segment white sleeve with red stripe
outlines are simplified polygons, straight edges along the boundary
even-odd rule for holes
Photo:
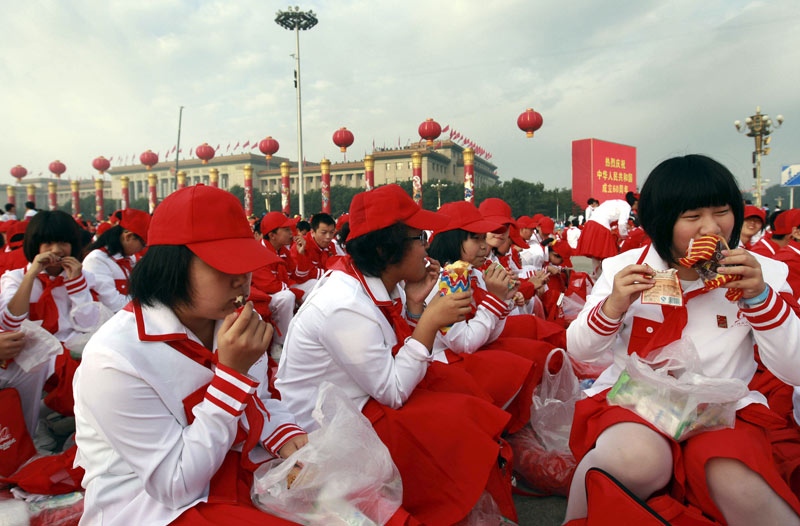
[[[282,447],[291,439],[307,433],[296,423],[294,415],[288,410],[282,401],[269,398],[271,399],[260,399],[266,412],[263,429],[261,437],[261,442],[265,449],[276,456]]]
[[[579,360],[588,362],[596,360],[610,350],[622,325],[622,320],[612,320],[602,312],[602,304],[612,291],[613,279],[617,269],[608,267],[606,259],[603,263],[603,270],[577,319],[571,323],[567,329],[567,350],[570,355]]]
[[[217,364],[214,377],[205,394],[205,399],[228,413],[232,416],[237,417],[241,415],[247,403],[247,397],[255,392],[259,383],[238,372],[221,364]]]
[[[19,269],[5,272],[0,279],[0,327],[5,330],[12,331],[18,331],[22,321],[28,317],[28,311],[19,316],[12,315],[8,310],[8,304],[15,295],[24,276],[25,269]]]
[[[437,349],[443,346],[456,353],[472,353],[476,351],[482,346],[497,339],[504,327],[506,318],[513,307],[513,303],[504,301],[496,296],[487,292],[485,297],[477,306],[474,317],[468,320],[455,323],[445,334],[437,333]]]
[[[70,299],[74,305],[79,305],[94,301],[90,291],[90,287],[94,285],[94,276],[83,270],[79,276],[71,280],[66,280],[64,284]]]
[[[758,348],[760,357],[765,366],[777,377],[784,382],[791,385],[800,385],[800,331],[800,320],[786,301],[770,287],[767,299],[762,304],[750,307],[742,307],[741,311],[753,329],[753,336]],[[780,292],[791,294],[791,289],[786,283]]]

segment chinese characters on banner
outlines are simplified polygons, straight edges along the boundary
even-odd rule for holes
[[[636,169],[636,147],[594,139],[573,140],[572,147],[572,158],[573,170],[572,191],[573,201],[579,205],[585,207],[588,199],[593,196],[601,202],[611,199],[624,199],[625,194],[629,191],[637,192]]]

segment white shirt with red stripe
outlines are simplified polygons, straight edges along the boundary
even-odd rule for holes
[[[275,383],[288,407],[296,416],[300,425],[311,431],[319,426],[310,416],[316,402],[318,390],[323,381],[328,381],[342,388],[360,410],[371,397],[380,403],[395,409],[403,405],[425,374],[431,358],[427,347],[409,336],[394,357],[391,350],[397,343],[397,337],[390,323],[356,278],[339,271],[329,271],[305,301],[291,322],[285,341]],[[398,285],[390,294],[379,277],[364,276],[365,281],[376,301],[389,301],[400,297],[405,303],[404,290]]]
[[[243,375],[220,364],[210,369],[186,356],[163,341],[184,337],[199,343],[199,339],[179,321],[170,308],[158,307],[120,311],[99,330],[86,346],[74,382],[77,455],[75,463],[86,470],[82,484],[86,489],[84,513],[81,522],[85,524],[156,525],[168,524],[188,508],[207,499],[210,480],[230,450],[241,450],[241,442],[236,443],[238,424],[247,429],[247,420],[243,413],[248,395],[256,393],[263,403],[259,410],[265,418],[259,445],[249,455],[256,464],[273,458],[288,439],[304,433],[283,403],[270,398],[267,379],[268,361],[266,354]],[[184,400],[210,384],[193,409],[194,422],[188,423]],[[214,348],[217,343],[216,334],[222,322],[215,327]]]
[[[121,254],[110,255],[104,250],[97,249],[90,252],[83,261],[83,267],[94,275],[96,283],[94,289],[103,304],[114,312],[118,312],[131,300],[127,294],[121,294],[115,282],[122,280],[127,281],[130,277],[116,261],[127,259],[133,268],[137,258],[125,256]]]
[[[617,199],[613,199],[605,201],[595,208],[590,217],[587,221],[593,221],[601,225],[606,229],[611,230],[613,224],[617,224],[620,236],[627,237],[627,228],[628,218],[631,211],[631,207],[625,200]]]
[[[82,327],[87,328],[95,326],[98,322],[98,314],[96,309],[72,309],[85,306],[94,301],[90,291],[94,288],[95,280],[94,275],[83,269],[81,276],[71,280],[66,280],[66,272],[62,271],[60,275],[65,277],[64,285],[52,289],[52,296],[58,311],[58,330],[53,335],[62,342],[67,340],[78,331],[74,330],[73,319]],[[0,328],[13,331],[18,330],[23,320],[29,317],[28,311],[20,316],[15,316],[8,311],[8,304],[16,293],[30,265],[29,263],[26,267],[5,272],[0,279]],[[30,303],[37,303],[43,291],[42,283],[37,279],[33,282],[30,298]],[[51,280],[56,279],[43,272],[39,275],[45,275]]]
[[[725,298],[726,289],[719,288],[697,296],[686,303],[688,321],[682,336],[689,339],[698,351],[704,376],[720,378],[737,378],[749,384],[757,368],[753,346],[757,343],[761,360],[779,379],[791,385],[800,385],[800,320],[778,293],[792,293],[786,280],[788,270],[785,264],[754,254],[761,266],[764,279],[771,289],[768,298],[763,304],[751,307],[741,307]],[[619,321],[610,319],[601,311],[602,302],[611,294],[614,275],[628,265],[637,263],[644,248],[629,251],[603,261],[603,270],[578,318],[567,328],[567,350],[576,359],[589,362],[597,360],[606,353],[613,352],[614,364],[604,371],[587,394],[591,396],[613,385],[624,367],[631,338],[643,344],[650,339],[664,319],[660,305],[642,304],[638,298]],[[666,269],[667,265],[654,250],[650,250],[643,262],[658,270]],[[767,405],[766,397],[756,391],[751,391],[750,395],[740,401],[737,410],[753,402]],[[692,282],[682,282],[684,294],[703,286],[700,279]]]
[[[490,343],[497,339],[505,326],[505,320],[514,307],[514,302],[510,300],[505,301],[487,291],[482,301],[476,305],[476,301],[473,296],[472,304],[477,306],[474,315],[471,319],[455,323],[448,330],[444,335],[440,330],[435,337],[433,352],[433,360],[448,363],[444,350],[449,349],[455,353],[473,353],[486,343]],[[479,287],[486,290],[486,285],[481,271],[471,268],[471,277],[477,278]],[[426,300],[429,304],[438,293],[438,287],[434,287]]]

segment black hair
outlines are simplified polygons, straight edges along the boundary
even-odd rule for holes
[[[404,223],[396,223],[389,226],[360,236],[347,242],[347,252],[352,258],[355,265],[363,274],[380,278],[381,273],[391,264],[397,264],[403,259],[409,242],[408,237],[409,228]]]
[[[345,248],[346,244],[346,240],[350,233],[350,229],[349,220],[342,225],[337,235],[338,242],[340,247]]]
[[[253,223],[252,228],[253,232],[256,233],[261,234],[261,222],[263,217],[258,219]]]
[[[130,277],[129,292],[131,297],[142,305],[150,307],[160,303],[170,308],[191,304],[192,291],[190,281],[190,265],[194,256],[190,249],[183,245],[157,245],[149,247],[142,259],[134,266]]]
[[[428,249],[428,253],[430,257],[438,261],[443,265],[455,262],[461,259],[462,246],[463,242],[469,238],[471,233],[462,229],[455,229],[435,234]]]
[[[34,210],[36,209],[36,205],[34,201],[26,201],[24,204],[24,206],[28,209]]]
[[[638,199],[633,191],[630,191],[626,193],[625,198],[626,202],[631,206],[633,206],[638,200]]]
[[[778,240],[782,240],[789,234],[773,234],[771,237],[773,239]]]
[[[5,206],[5,210],[6,212],[10,212],[14,207],[15,209],[15,204],[11,203],[6,203]]]
[[[298,231],[302,230],[306,231],[310,231],[311,230],[311,226],[309,222],[302,220],[297,223],[296,228]]]
[[[587,202],[587,205],[592,205],[597,200],[594,198],[589,198]]]
[[[126,230],[119,224],[112,227],[105,232],[93,243],[89,246],[88,250],[90,251],[101,248],[106,248],[109,255],[124,254],[124,249],[122,245],[121,238],[123,234]],[[131,232],[142,245],[145,244],[143,239],[135,233]]]
[[[775,221],[780,214],[784,212],[785,211],[780,210],[779,211],[775,211],[769,215],[768,219],[768,223],[770,227],[771,231],[775,229]],[[777,239],[781,239],[783,238],[779,238]]]
[[[643,186],[639,202],[639,218],[644,231],[651,239],[654,247],[661,258],[668,262],[674,262],[675,258],[672,252],[673,229],[679,215],[687,211],[705,207],[730,206],[734,216],[734,224],[728,244],[732,247],[737,247],[743,221],[744,207],[741,198],[741,193],[731,172],[720,163],[704,155],[693,154],[687,156],[671,158],[662,162],[652,170]]]
[[[568,228],[573,225],[571,220],[565,220],[564,224],[564,228]]]
[[[32,217],[26,229],[23,248],[26,259],[30,262],[39,254],[41,244],[45,243],[68,242],[71,246],[71,256],[80,259],[82,246],[80,228],[72,216],[65,212],[58,210],[54,211],[41,211]]]
[[[320,224],[335,226],[336,223],[332,216],[326,213],[322,212],[320,213],[314,214],[311,218],[310,226],[312,230],[317,230]]]

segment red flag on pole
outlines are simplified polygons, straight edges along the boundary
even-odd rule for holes
[[[249,146],[250,142],[249,140],[245,142],[242,146],[242,148],[247,148]]]
[[[231,143],[229,143],[227,147],[226,152],[230,151]]]
[[[441,130],[441,133],[444,133],[448,131],[450,127],[448,126],[450,125],[446,125],[444,129]]]

